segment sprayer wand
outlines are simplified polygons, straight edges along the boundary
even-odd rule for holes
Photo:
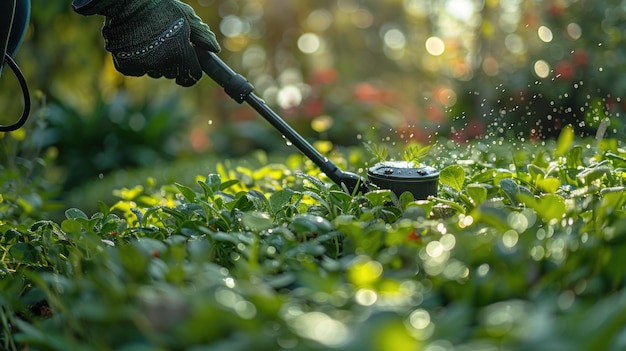
[[[318,151],[292,128],[261,99],[253,93],[254,87],[246,78],[234,71],[227,65],[214,53],[196,48],[196,52],[203,70],[208,76],[221,86],[230,97],[238,103],[246,102],[263,117],[306,156],[312,161],[334,182],[340,186],[345,185],[350,195],[356,191],[364,193],[369,191],[368,180],[354,173],[342,171],[339,167]]]

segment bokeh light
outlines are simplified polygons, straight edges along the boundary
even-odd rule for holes
[[[432,36],[428,38],[425,43],[425,47],[427,51],[430,55],[437,56],[439,56],[443,54],[445,50],[445,44],[443,40],[441,38]]]
[[[548,43],[552,41],[553,39],[553,34],[551,30],[548,27],[544,26],[540,26],[538,30],[538,35],[541,40],[546,43]]]
[[[312,33],[306,33],[301,35],[297,42],[298,47],[303,53],[307,54],[311,54],[315,53],[320,50],[322,44],[320,38],[316,34]]]
[[[539,60],[535,62],[534,67],[534,72],[537,76],[541,78],[545,78],[549,76],[550,72],[550,67],[548,63],[543,60]]]

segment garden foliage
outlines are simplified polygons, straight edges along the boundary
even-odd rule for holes
[[[408,192],[398,197],[385,189],[350,196],[313,169],[303,170],[286,165],[270,165],[254,170],[232,164],[219,166],[214,173],[197,177],[195,184],[156,184],[152,179],[141,185],[116,191],[120,201],[111,206],[101,202],[97,213],[87,214],[75,207],[67,210],[62,221],[39,220],[29,223],[0,222],[0,346],[8,350],[346,350],[621,350],[626,348],[625,319],[626,185],[626,149],[617,139],[589,140],[574,137],[573,129],[565,129],[557,141],[537,143],[477,142],[464,148],[440,146],[425,159],[441,167],[439,196],[416,202]]]

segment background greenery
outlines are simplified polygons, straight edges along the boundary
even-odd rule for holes
[[[609,133],[623,133],[622,71],[624,8],[620,1],[565,0],[510,2],[461,0],[432,1],[414,0],[361,1],[353,0],[313,1],[257,0],[235,1],[193,0],[189,2],[216,33],[223,47],[222,58],[256,85],[257,91],[284,119],[310,140],[330,140],[335,145],[360,145],[365,142],[417,142],[430,145],[441,137],[459,142],[490,135],[532,139],[555,136],[563,125],[573,124],[580,133],[595,133],[598,127]],[[25,43],[17,57],[40,106],[42,128],[34,133],[41,149],[51,148],[56,159],[55,182],[64,184],[66,190],[96,179],[116,168],[133,167],[207,154],[223,157],[246,154],[254,149],[292,152],[270,126],[247,107],[231,102],[208,78],[188,90],[164,80],[125,77],[115,72],[100,35],[102,17],[84,17],[73,13],[68,3],[32,0],[32,20]],[[7,112],[2,118],[13,115],[19,95],[9,75],[4,75],[0,105]]]

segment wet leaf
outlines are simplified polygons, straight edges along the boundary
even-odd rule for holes
[[[308,214],[297,214],[291,221],[291,226],[296,233],[306,234],[311,233],[321,234],[326,233],[332,230],[332,226],[330,222],[325,218],[321,216],[312,215]]]
[[[582,158],[583,150],[581,146],[578,145],[573,147],[572,148],[567,154],[566,157],[566,165],[570,168],[575,169],[583,166],[583,160]]]
[[[245,226],[251,230],[255,232],[260,232],[271,228],[274,226],[274,222],[269,214],[264,212],[253,211],[244,213],[242,218]]]
[[[535,210],[538,216],[542,217],[545,221],[560,220],[566,213],[566,207],[564,198],[554,194],[548,194],[538,198],[532,196],[527,194],[520,194],[519,197],[522,202],[527,206]]]
[[[518,184],[514,180],[507,178],[500,180],[500,187],[502,192],[510,202],[510,203],[517,206],[518,200],[518,195],[520,192],[520,188]]]
[[[487,199],[488,191],[486,187],[480,184],[469,184],[466,189],[468,195],[471,199],[475,207],[481,204]]]
[[[269,208],[272,213],[276,213],[280,211],[285,206],[288,204],[295,193],[292,189],[282,189],[272,194],[269,198]]]
[[[69,234],[79,234],[83,231],[83,227],[79,221],[78,220],[70,219],[66,219],[68,220],[64,220],[61,224],[61,229],[65,232]]]
[[[573,127],[568,125],[562,129],[557,140],[557,146],[553,156],[557,157],[565,155],[569,149],[573,142],[574,138],[574,131]]]
[[[529,164],[527,167],[529,173],[532,179],[535,180],[539,178],[544,178],[546,174],[545,170],[533,164]]]
[[[223,191],[232,187],[235,185],[240,183],[240,180],[236,179],[232,179],[222,182],[220,185],[220,190]]]
[[[593,167],[587,168],[578,173],[577,176],[585,185],[589,185],[594,181],[601,178],[609,173],[612,170],[606,166],[599,166],[597,167]]]
[[[65,211],[65,215],[67,219],[84,219],[88,220],[88,217],[82,210],[74,208],[72,208]]]
[[[175,185],[180,192],[187,201],[191,203],[195,201],[196,195],[194,191],[190,188],[178,183],[175,183]]]
[[[458,165],[452,165],[446,167],[440,171],[439,179],[440,183],[451,187],[457,191],[461,191],[462,190],[466,175],[463,167]]]
[[[546,178],[544,179],[538,179],[536,182],[536,186],[544,192],[549,193],[553,193],[557,191],[560,186],[560,181],[556,178]]]

